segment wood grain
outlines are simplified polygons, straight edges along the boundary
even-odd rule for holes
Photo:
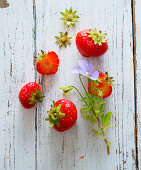
[[[11,0],[9,3],[9,7],[0,9],[0,66],[0,104],[0,149],[1,147],[0,156],[0,170],[23,170],[34,169],[35,163],[35,131],[34,127],[35,121],[35,108],[30,110],[25,110],[19,102],[18,98],[18,94],[20,90],[23,85],[30,81],[34,81],[35,79],[33,61],[34,44],[33,39],[33,5],[32,1],[23,0]]]
[[[61,169],[68,170],[72,169],[75,170],[79,169],[84,170],[101,170],[106,169],[110,170],[117,169],[136,169],[136,153],[135,130],[135,112],[134,89],[134,76],[133,57],[132,24],[132,17],[131,0],[125,0],[115,1],[106,0],[97,1],[91,0],[87,1],[75,0],[70,1],[62,0],[61,2],[57,0],[50,0],[41,2],[36,0],[36,37],[37,51],[38,53],[41,49],[47,52],[49,50],[54,50],[59,55],[60,61],[60,68],[56,75],[50,76],[43,76],[37,75],[37,80],[41,85],[46,96],[42,104],[37,110],[37,169],[42,169],[57,170]],[[92,28],[96,27],[108,33],[109,49],[105,55],[99,58],[90,58],[87,60],[92,62],[98,70],[104,71],[108,70],[110,75],[114,77],[116,86],[111,97],[107,99],[107,105],[104,111],[113,111],[113,115],[111,123],[116,126],[111,129],[109,129],[107,134],[108,138],[111,142],[111,155],[107,157],[106,152],[106,148],[102,139],[94,136],[91,132],[92,125],[88,121],[83,119],[79,110],[81,105],[79,96],[74,91],[68,98],[74,102],[78,108],[78,120],[76,126],[67,132],[61,133],[56,133],[53,129],[49,129],[48,125],[44,120],[47,115],[46,113],[50,106],[53,100],[57,100],[61,98],[61,92],[58,87],[73,84],[80,88],[82,90],[77,76],[70,73],[71,68],[77,65],[77,60],[83,58],[78,52],[75,46],[75,37],[78,31],[88,28]],[[59,12],[63,11],[71,6],[78,11],[80,18],[79,22],[75,28],[70,28],[64,27],[63,23],[59,18],[61,17]],[[66,49],[59,49],[55,42],[54,36],[58,34],[61,31],[68,31],[69,35],[73,37],[71,46]],[[84,155],[84,160],[79,158]]]
[[[141,1],[137,0],[136,0],[134,6],[135,4],[135,20],[134,24],[135,30],[135,35],[134,40],[136,44],[135,53],[136,56],[135,57],[136,60],[134,61],[136,64],[136,87],[137,93],[136,97],[137,101],[137,130],[136,128],[137,134],[137,144],[138,158],[138,162],[139,160],[138,165],[139,169],[141,169],[141,148],[140,150],[141,146],[141,117],[140,115],[141,111],[141,107],[140,103],[141,99],[141,89],[140,87],[141,83],[141,79],[140,75],[141,71],[141,60],[140,55],[141,51],[140,47],[141,41],[140,39],[141,35],[141,26],[140,11]]]

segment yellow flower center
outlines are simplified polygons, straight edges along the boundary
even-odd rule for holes
[[[86,76],[89,77],[90,77],[90,74],[87,72],[86,71]]]

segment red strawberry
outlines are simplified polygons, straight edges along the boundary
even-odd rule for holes
[[[111,95],[112,91],[112,81],[113,83],[112,77],[108,77],[108,73],[103,74],[102,72],[99,72],[99,77],[100,81],[97,82],[97,85],[93,82],[90,80],[89,79],[89,84],[88,89],[89,93],[91,93],[97,95],[98,95],[97,92],[98,89],[101,93],[102,91],[102,97],[105,98],[109,97]]]
[[[65,131],[71,128],[72,128],[72,126],[76,123],[77,117],[77,110],[74,104],[70,101],[66,99],[62,99],[58,100],[56,103],[54,101],[52,106],[51,104],[51,109],[52,110],[48,111],[48,115],[50,115],[45,119],[50,122],[50,127],[54,127],[55,130],[61,132]]]
[[[85,57],[98,57],[102,55],[108,50],[108,46],[107,39],[104,37],[108,34],[104,33],[103,35],[101,31],[97,31],[96,29],[92,30],[90,29],[88,30],[84,30],[77,33],[76,40],[76,44],[77,48],[81,55],[83,55]]]
[[[59,64],[59,60],[57,55],[54,51],[48,52],[46,55],[41,49],[41,53],[43,53],[39,55],[39,58],[37,58],[36,67],[37,70],[40,74],[45,75],[55,74],[57,72]]]
[[[41,88],[40,87],[37,83],[33,82],[31,82],[27,83],[25,86],[24,85],[20,91],[19,95],[19,99],[21,103],[24,108],[29,109],[33,107],[37,102],[41,102],[43,97],[45,97],[42,94]]]

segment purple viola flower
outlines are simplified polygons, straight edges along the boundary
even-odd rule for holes
[[[73,67],[72,71],[70,72],[74,73],[78,73],[93,80],[96,80],[99,76],[99,72],[98,71],[94,71],[94,66],[90,63],[89,63],[85,60],[80,60],[79,59],[78,64],[80,67]]]

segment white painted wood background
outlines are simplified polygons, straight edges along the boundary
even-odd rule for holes
[[[141,36],[141,16],[140,12],[141,4],[140,0],[76,0],[23,0],[8,0],[9,6],[6,8],[0,8],[0,149],[0,170],[123,170],[130,170],[141,169],[141,108],[140,104],[141,100],[141,60],[140,56]],[[45,122],[46,114],[53,100],[59,100],[62,96],[59,87],[67,85],[74,85],[82,89],[77,76],[70,73],[71,68],[77,65],[77,61],[83,58],[78,52],[75,45],[75,37],[78,31],[89,28],[95,28],[95,27],[108,33],[109,50],[105,55],[98,58],[88,58],[95,66],[95,68],[101,71],[108,71],[110,75],[114,77],[116,85],[110,98],[106,99],[107,103],[105,111],[113,111],[111,123],[116,125],[107,131],[107,136],[111,144],[111,154],[107,157],[105,143],[98,137],[92,135],[91,130],[93,125],[83,118],[79,110],[81,103],[78,94],[74,91],[67,97],[75,103],[78,109],[78,120],[76,125],[68,131],[61,133],[49,128],[49,125]],[[60,65],[58,72],[54,75],[50,76],[42,76],[36,73],[34,66],[34,57],[41,49],[45,51],[53,50],[59,55]],[[18,98],[18,94],[22,86],[30,81],[35,81],[39,83],[43,89],[45,97],[42,104],[38,104],[35,108],[26,111],[20,104]],[[65,27],[60,19],[60,12],[72,6],[77,11],[80,18],[75,27],[71,28]],[[72,36],[72,44],[66,49],[59,49],[55,42],[55,36],[61,31],[68,31],[70,36]],[[84,155],[84,159],[79,158]]]

